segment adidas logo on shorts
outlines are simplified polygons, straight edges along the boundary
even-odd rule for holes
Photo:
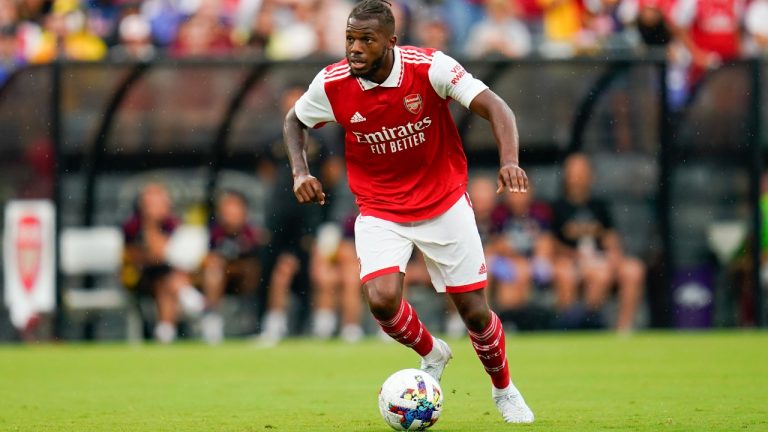
[[[366,121],[367,119],[360,114],[359,112],[355,112],[353,116],[351,117],[350,122],[353,123],[357,123]]]
[[[479,269],[478,274],[479,275],[485,274],[487,273],[487,269],[485,263],[482,263]]]

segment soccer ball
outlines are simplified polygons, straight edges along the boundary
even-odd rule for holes
[[[437,422],[443,407],[443,394],[439,383],[430,375],[423,371],[416,369],[405,369],[394,373],[384,382],[379,393],[379,407],[382,417],[389,426],[398,431],[407,430],[425,430]]]

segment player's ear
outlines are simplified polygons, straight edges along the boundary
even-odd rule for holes
[[[397,41],[397,37],[396,35],[392,35],[389,40],[388,43],[387,47],[389,50],[393,50],[395,46]]]

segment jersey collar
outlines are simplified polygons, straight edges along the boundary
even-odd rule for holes
[[[368,80],[363,78],[357,78],[358,82],[363,90],[369,90],[378,87],[399,87],[402,81],[403,69],[403,65],[401,53],[399,47],[395,45],[394,50],[394,60],[392,70],[386,80],[380,84]]]

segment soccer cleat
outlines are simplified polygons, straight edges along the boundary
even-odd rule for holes
[[[507,391],[506,393],[493,396],[494,401],[505,422],[510,423],[526,424],[534,422],[534,415],[530,408],[527,405],[523,397],[519,392]]]
[[[446,342],[438,338],[433,338],[434,342],[432,351],[422,358],[420,369],[433,377],[436,381],[440,382],[444,369],[453,356],[450,348]]]

